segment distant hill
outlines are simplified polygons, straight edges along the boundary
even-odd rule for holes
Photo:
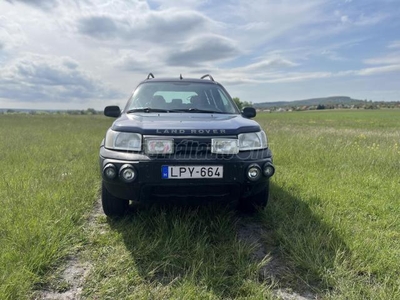
[[[256,108],[261,108],[284,107],[290,107],[309,106],[326,105],[324,106],[331,105],[340,105],[338,104],[347,105],[359,105],[366,102],[364,100],[360,100],[345,96],[331,96],[333,97],[315,98],[302,100],[288,101],[267,102],[259,103],[255,103],[252,105]]]

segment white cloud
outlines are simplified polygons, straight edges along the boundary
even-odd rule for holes
[[[368,68],[363,69],[358,71],[357,74],[362,76],[366,76],[383,74],[395,72],[400,72],[400,64],[396,64],[398,65],[391,65],[378,67]]]
[[[140,14],[121,14],[117,15],[102,13],[97,13],[78,18],[78,30],[81,34],[86,35],[95,39],[103,40],[116,39],[121,41],[128,47],[135,43],[145,41],[155,43],[160,43],[169,44],[183,41],[188,37],[211,29],[215,22],[200,13],[191,10],[183,11],[171,9],[162,11],[147,11]]]
[[[345,24],[345,23],[349,23],[350,21],[349,17],[345,15],[341,17],[341,22]]]
[[[208,34],[206,35],[200,35],[186,41],[177,52],[171,53],[169,55],[166,62],[170,65],[187,66],[198,66],[206,62],[210,62],[229,59],[239,54],[240,52],[239,48],[233,40],[221,36]]]
[[[56,101],[79,102],[84,103],[89,99],[96,98],[100,99],[109,98],[115,98],[120,96],[118,92],[106,87],[102,82],[81,69],[76,61],[68,57],[43,56],[32,54],[28,54],[11,62],[3,68],[0,69],[0,98],[7,98],[15,101],[50,102]]]
[[[233,69],[240,72],[251,72],[249,73],[258,72],[263,72],[270,71],[274,69],[288,67],[293,67],[299,65],[287,59],[280,57],[272,57],[274,58],[264,59],[258,62],[244,66],[244,67],[237,68]]]
[[[364,60],[364,63],[372,65],[385,65],[396,64],[400,64],[400,52],[394,52],[396,53],[392,53],[379,57],[372,58]]]
[[[282,84],[298,82],[314,81],[320,79],[332,78],[335,75],[330,72],[277,72],[273,73],[269,72],[255,74],[235,73],[237,72],[226,73],[221,70],[218,73],[216,72],[219,81],[222,82],[228,86],[243,85],[249,84],[255,86],[253,85],[272,84]]]
[[[192,8],[201,6],[208,3],[210,1],[208,0],[182,0],[176,1],[172,0],[154,0],[151,2],[154,2],[158,4],[160,9],[177,8],[175,7],[186,8]]]
[[[348,10],[348,14],[338,10],[335,10],[331,15],[321,12],[320,17],[320,21],[317,26],[310,27],[310,31],[305,34],[295,37],[296,41],[309,41],[329,38],[333,39],[338,36],[342,35],[344,36],[361,30],[365,30],[364,38],[369,35],[369,31],[365,28],[372,27],[387,21],[392,17],[389,13],[373,12],[368,12],[368,14],[361,13],[357,11]]]
[[[59,1],[57,0],[5,0],[8,2],[13,3],[11,4],[17,3],[21,3],[25,4],[38,8],[46,10],[50,10],[58,6],[59,5]]]
[[[294,82],[307,81],[317,79],[322,79],[332,77],[332,73],[330,72],[313,72],[309,73],[290,73],[280,78],[266,80],[266,82],[271,83],[283,83]]]
[[[390,45],[389,43],[388,48],[393,49],[400,49],[400,40],[398,40],[390,42]]]
[[[348,70],[334,72],[330,71],[310,72],[288,72],[278,71],[274,72],[271,68],[262,71],[263,68],[253,68],[253,66],[262,65],[265,63],[262,62],[254,64],[245,67],[228,70],[218,70],[215,72],[222,82],[228,85],[245,84],[261,84],[266,83],[270,84],[274,83],[277,84],[301,82],[313,82],[316,80],[328,80],[332,78],[357,77],[362,77],[388,74],[386,73],[400,72],[400,63],[396,65],[382,66],[378,67]]]
[[[319,54],[322,54],[320,55],[329,59],[329,60],[336,61],[345,61],[346,59],[338,54],[336,51],[330,50],[324,50]]]
[[[297,1],[293,0],[281,1],[254,1],[240,0],[231,5],[227,5],[230,16],[230,22],[227,21],[227,31],[236,36],[246,50],[262,45],[267,44],[286,36],[298,33],[300,28],[311,26],[317,26],[325,21],[326,17],[322,9],[325,0],[307,1]]]
[[[133,49],[131,50],[124,50],[120,51],[119,57],[115,59],[114,66],[119,69],[131,72],[149,72],[150,70],[154,70],[164,68],[164,64],[160,60],[160,58],[165,56],[164,51],[157,51],[157,49],[151,49],[147,51],[141,51]],[[153,58],[155,57],[159,58],[156,60]]]
[[[147,50],[131,49],[124,49],[119,51],[119,55],[113,64],[118,68],[122,70],[138,72],[147,72],[157,70],[158,74],[162,73],[164,74],[182,72],[188,73],[199,72],[205,69],[209,70],[210,64],[216,61],[222,61],[232,59],[240,54],[240,49],[233,40],[217,35],[207,34],[209,35],[201,35],[196,37],[179,43],[174,47],[151,47]]]
[[[0,51],[4,50],[5,51],[10,51],[18,47],[22,46],[26,42],[26,38],[20,25],[14,21],[9,19],[4,16],[0,16]]]
[[[390,17],[388,14],[378,13],[376,14],[367,16],[363,14],[360,15],[356,21],[355,19],[354,25],[359,26],[370,26],[375,25],[382,22],[386,20]]]

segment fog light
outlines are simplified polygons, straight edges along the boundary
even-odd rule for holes
[[[263,172],[264,176],[269,177],[273,176],[275,172],[275,169],[273,165],[269,163],[265,163],[264,167],[263,168]]]
[[[134,181],[137,175],[136,171],[135,171],[134,167],[128,164],[126,164],[122,166],[119,172],[119,176],[124,182],[129,183]]]
[[[257,165],[252,165],[248,167],[247,171],[247,175],[248,179],[252,181],[256,181],[260,178],[261,174],[261,170],[259,166]]]
[[[108,164],[104,167],[103,172],[104,176],[108,179],[112,179],[116,178],[117,174],[117,172],[116,167],[112,164]]]

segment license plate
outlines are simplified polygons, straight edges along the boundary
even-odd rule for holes
[[[223,178],[223,166],[162,166],[162,179],[191,179],[212,178]]]

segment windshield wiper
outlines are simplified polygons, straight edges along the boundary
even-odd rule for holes
[[[143,112],[148,113],[156,112],[169,113],[180,112],[199,113],[210,113],[223,114],[226,112],[211,110],[207,110],[195,108],[179,109],[172,109],[166,110],[168,109],[152,108],[148,107],[144,107],[142,108],[131,109],[126,112],[127,113]]]
[[[165,109],[153,108],[147,107],[143,107],[145,108],[141,108],[131,109],[126,112],[126,113],[143,112],[149,113],[154,112],[169,112],[169,111]]]
[[[171,112],[186,112],[203,113],[214,113],[223,114],[225,113],[221,111],[207,110],[195,108],[190,108],[186,109],[173,109],[168,111]]]

